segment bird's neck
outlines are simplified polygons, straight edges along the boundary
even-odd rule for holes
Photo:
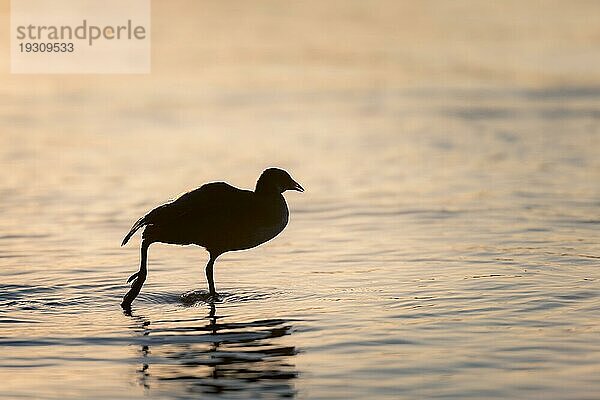
[[[257,194],[267,196],[276,196],[281,195],[280,191],[276,188],[271,185],[267,185],[262,179],[259,179],[256,184],[256,186],[254,192]]]
[[[259,196],[261,197],[268,198],[283,198],[282,194],[277,191],[270,190],[272,191],[266,190],[255,190],[254,193]]]

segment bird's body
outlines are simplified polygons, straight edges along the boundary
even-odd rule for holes
[[[272,239],[280,233],[288,223],[289,211],[282,193],[286,190],[304,191],[285,171],[273,167],[263,172],[257,183],[255,191],[242,190],[223,182],[208,183],[195,190],[185,193],[175,200],[153,209],[135,223],[123,241],[123,246],[137,230],[144,227],[141,247],[142,251],[140,271],[130,277],[129,281],[134,280],[132,287],[123,300],[122,307],[128,308],[139,292],[146,276],[147,248],[154,242],[182,245],[194,244],[205,248],[210,253],[210,259],[206,269],[211,295],[216,296],[212,277],[213,264],[217,257],[225,252],[252,248]]]
[[[154,242],[182,245],[196,244],[205,248],[211,253],[220,254],[229,251],[248,249],[270,240],[284,229],[288,221],[288,208],[283,196],[262,196],[251,191],[239,189],[222,182],[206,184],[195,190],[184,194],[175,200],[152,210],[141,219],[146,227],[143,234],[144,239]]]

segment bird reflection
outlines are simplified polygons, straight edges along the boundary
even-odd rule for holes
[[[298,374],[290,360],[297,352],[294,346],[281,346],[278,339],[291,333],[290,321],[279,319],[258,320],[247,322],[223,322],[228,317],[218,316],[215,304],[210,302],[207,317],[182,320],[160,320],[153,323],[144,317],[129,314],[137,323],[132,327],[136,332],[135,342],[139,347],[138,354],[141,364],[137,369],[137,382],[148,391],[168,392],[176,397],[178,391],[182,395],[192,393],[211,393],[216,395],[236,392],[236,397],[258,398],[268,393],[270,397],[294,397],[296,392],[292,383]]]

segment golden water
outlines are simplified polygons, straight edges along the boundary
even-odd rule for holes
[[[500,19],[492,6],[475,6],[478,2],[424,3],[420,6],[385,4],[367,10],[358,2],[303,5],[290,10],[277,3],[251,8],[176,2],[179,10],[154,2],[152,76],[1,76],[0,118],[0,398],[187,398],[198,394],[218,398],[598,398],[600,369],[600,90],[580,82],[597,80],[596,58],[582,44],[594,38],[594,24],[585,18],[595,6],[583,2],[563,13],[552,7],[540,10],[546,25],[514,1],[502,4],[526,21]],[[204,182],[222,180],[249,189],[265,166],[283,166],[305,187],[306,193],[286,193],[292,218],[282,235],[257,249],[223,255],[216,264],[216,285],[223,298],[214,308],[198,299],[206,288],[203,271],[208,256],[201,248],[154,245],[150,249],[149,278],[129,317],[118,307],[129,275],[137,270],[139,237],[123,248],[118,245],[133,222],[148,209]],[[572,62],[545,63],[553,49],[570,50]],[[514,60],[485,52],[489,43],[514,53]],[[524,33],[529,41],[508,40],[511,32]],[[567,81],[574,66],[589,65]],[[183,36],[197,32],[196,41],[184,42]],[[573,33],[570,43],[560,41],[566,32]]]

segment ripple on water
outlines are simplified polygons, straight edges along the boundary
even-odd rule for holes
[[[232,304],[243,303],[251,301],[266,300],[272,297],[273,293],[260,292],[256,291],[248,291],[236,290],[235,292],[219,291],[217,299],[213,299],[209,292],[203,289],[195,289],[183,293],[173,292],[164,292],[148,291],[140,293],[136,301],[145,305],[177,305],[187,307],[191,307],[204,306],[212,304]]]
[[[99,311],[114,308],[118,302],[120,286],[101,284],[79,285],[57,284],[59,285],[0,285],[0,312],[32,312],[48,314],[79,314],[82,310],[93,311]]]

